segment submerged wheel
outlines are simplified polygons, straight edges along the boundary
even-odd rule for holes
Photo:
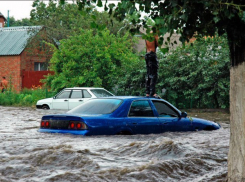
[[[216,129],[214,127],[209,125],[210,126],[206,126],[203,130],[209,131],[214,130]]]
[[[128,131],[120,131],[120,132],[116,134],[118,135],[132,135],[132,133]]]
[[[48,105],[43,105],[42,108],[43,109],[47,110],[50,109]]]

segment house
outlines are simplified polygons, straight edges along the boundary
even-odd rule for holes
[[[47,71],[47,63],[50,59],[52,54],[50,53],[48,54],[41,49],[35,47],[36,43],[40,46],[42,42],[40,38],[33,43],[33,39],[39,35],[43,30],[42,26],[37,26],[15,27],[3,27],[6,19],[0,12],[0,77],[5,76],[9,82],[11,87],[16,91],[19,92],[24,88],[30,88],[42,85],[40,81],[46,75],[51,72]]]

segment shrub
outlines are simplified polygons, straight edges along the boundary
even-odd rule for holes
[[[163,55],[160,51],[158,52],[159,68],[159,75],[156,86],[157,92],[159,95],[173,104],[180,108],[229,108],[229,78],[230,74],[229,72],[230,66],[229,55],[229,51],[226,37],[214,37],[212,38],[199,38],[192,44],[187,45],[184,47],[180,47],[167,55]],[[135,62],[124,77],[118,81],[116,88],[117,88],[116,95],[145,95],[145,81],[146,71],[144,58]],[[163,95],[162,92],[163,89],[167,90]]]
[[[7,106],[28,106],[35,107],[36,103],[38,100],[46,98],[47,92],[47,90],[45,89],[38,89],[34,90],[30,89],[22,89],[24,90],[20,93],[18,93],[11,91],[7,91],[3,93],[0,93],[0,105]]]

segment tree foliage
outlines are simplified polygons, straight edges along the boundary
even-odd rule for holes
[[[75,33],[79,33],[81,28],[85,29],[96,28],[101,29],[108,28],[113,34],[117,34],[120,28],[124,26],[124,24],[117,21],[113,18],[109,17],[108,13],[104,12],[99,12],[94,9],[94,6],[89,6],[83,11],[78,11],[78,4],[70,3],[66,2],[62,4],[54,0],[50,0],[48,4],[44,3],[45,2],[38,0],[33,1],[33,8],[31,12],[31,21],[36,25],[43,25],[46,29],[47,36],[52,40],[58,41],[67,38]],[[125,34],[125,30],[122,30],[121,33]]]
[[[78,11],[78,5],[74,3],[69,2],[65,2],[64,4],[59,3],[59,1],[51,0],[47,3],[40,0],[35,0],[33,3],[33,8],[31,12],[31,22],[35,25],[42,25],[43,27],[39,34],[34,37],[29,44],[29,54],[36,55],[39,53],[41,54],[37,56],[41,56],[45,55],[46,63],[48,66],[51,54],[50,50],[50,46],[54,45],[57,48],[59,48],[60,41],[74,35],[79,34],[81,29],[87,29],[96,28],[100,30],[107,28],[111,31],[109,32],[116,35],[119,31],[121,36],[126,33],[126,29],[119,30],[125,25],[117,21],[113,18],[110,18],[107,12],[99,12],[94,9],[94,6],[89,6],[83,11]],[[35,50],[37,49],[41,51],[36,53],[33,49]],[[130,38],[131,35],[127,37]]]
[[[161,60],[159,75],[159,82],[158,87],[160,92],[161,87],[166,89],[166,93],[164,97],[179,107],[187,107],[192,105],[196,107],[205,108],[209,107],[214,108],[229,108],[229,78],[230,74],[229,70],[230,66],[228,45],[225,37],[200,38],[192,45],[188,45],[184,48],[180,48]]]
[[[230,68],[228,45],[226,37],[219,37],[217,36],[212,38],[198,38],[193,44],[189,44],[184,47],[179,47],[178,49],[167,55],[163,55],[160,50],[158,53],[159,63],[159,75],[156,88],[158,94],[175,105],[180,108],[188,108],[192,107],[199,108],[229,108],[229,66]],[[119,88],[117,94],[122,95],[144,95],[145,91],[145,79],[146,71],[144,59],[136,61],[135,63],[134,69],[130,70],[118,83]],[[165,95],[161,94],[162,89],[166,89]]]
[[[32,23],[31,23],[30,19],[26,18],[24,18],[20,20],[15,20],[15,18],[14,17],[10,17],[9,20],[9,25],[10,27],[21,26],[31,26],[34,24]],[[7,25],[7,20],[6,23],[5,25]]]
[[[245,28],[245,4],[243,0],[214,0],[210,1],[174,0],[149,0],[145,1],[137,0],[121,0],[116,7],[114,3],[105,4],[103,8],[122,22],[128,15],[132,15],[138,12],[138,18],[130,22],[135,26],[130,32],[136,33],[142,25],[147,29],[146,34],[148,35],[143,37],[149,40],[154,34],[150,35],[150,29],[152,29],[154,33],[161,36],[169,32],[170,36],[176,32],[181,34],[180,40],[184,43],[197,34],[203,36],[207,35],[214,36],[217,30],[219,35],[227,34],[230,50],[232,66],[235,66],[245,61],[245,44],[244,46],[245,38],[244,30]],[[102,7],[101,0],[93,0],[89,1],[81,0],[78,3],[80,7],[84,7],[88,3],[94,3]],[[139,16],[144,13],[147,13],[147,16],[156,22],[153,27],[147,27],[146,19]],[[163,37],[160,37],[159,41],[160,45],[164,42]]]
[[[61,40],[60,48],[55,50],[54,54],[50,62],[50,70],[54,71],[55,75],[49,75],[46,80],[47,85],[51,86],[52,90],[57,91],[66,87],[82,86],[91,87],[103,87],[109,90],[111,90],[118,81],[120,79],[124,76],[133,64],[138,59],[137,55],[133,54],[132,48],[134,43],[134,39],[129,39],[127,33],[123,37],[110,34],[110,30],[95,31],[82,29],[78,35],[71,36],[66,39]]]

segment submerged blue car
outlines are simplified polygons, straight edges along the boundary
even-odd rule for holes
[[[212,121],[196,118],[188,118],[186,112],[182,112],[165,100],[156,98],[126,96],[128,97],[112,97],[92,99],[78,106],[64,114],[46,115],[42,117],[39,132],[60,133],[66,133],[80,135],[105,135],[128,134],[147,134],[156,133],[154,134],[170,131],[186,131],[209,130],[215,130],[220,128],[220,125]]]

